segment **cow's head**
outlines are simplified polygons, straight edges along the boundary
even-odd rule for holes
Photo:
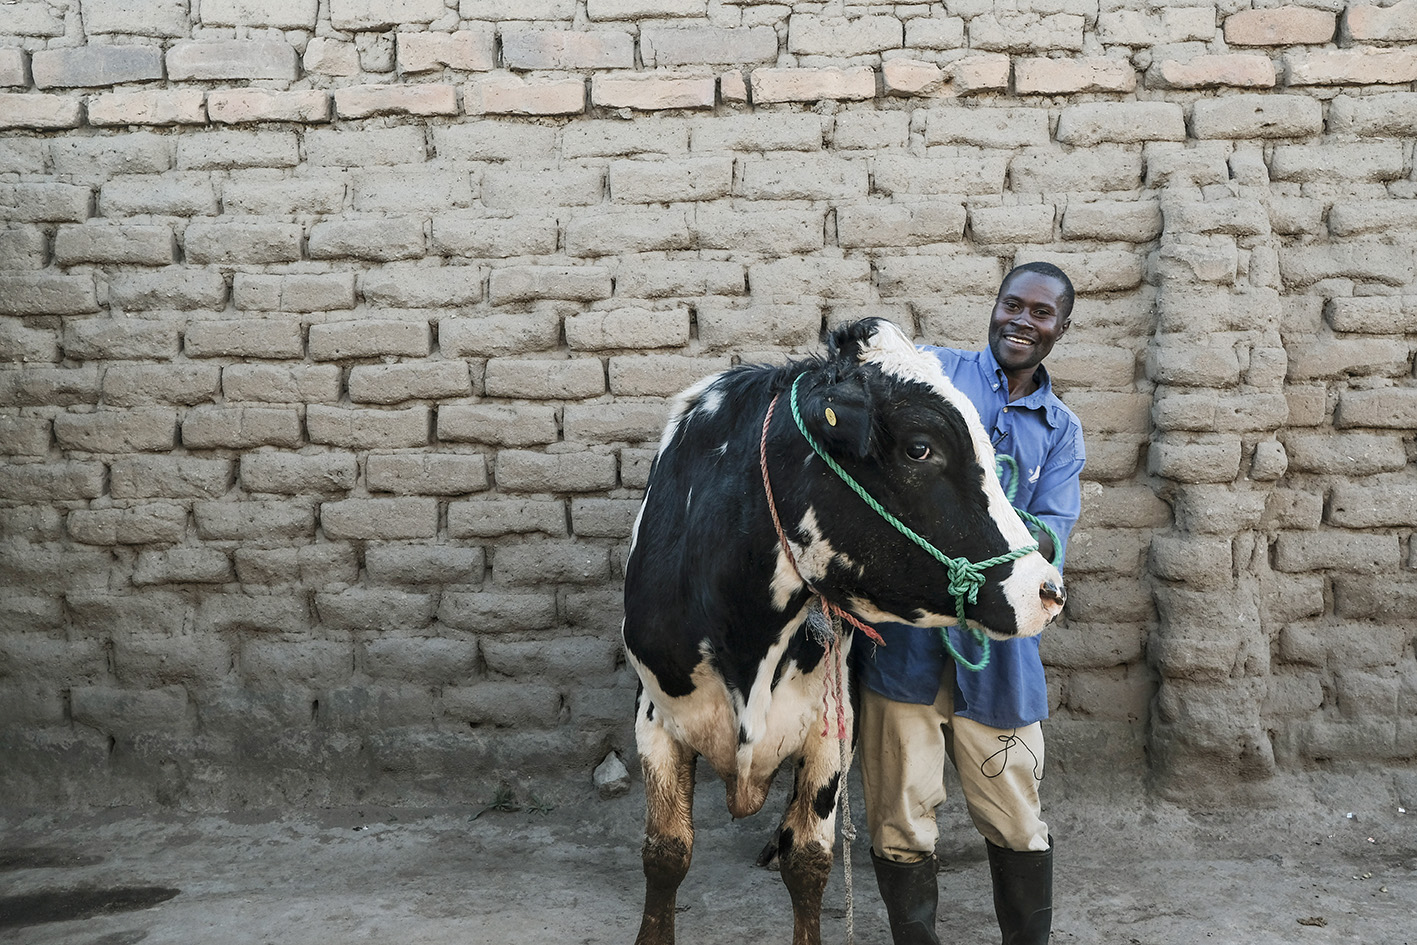
[[[1033,543],[1033,538],[1008,501],[995,472],[994,452],[973,404],[947,380],[936,357],[919,350],[889,321],[871,318],[834,330],[823,367],[804,376],[799,386],[799,407],[804,424],[826,451],[886,509],[947,556],[980,562]],[[956,608],[944,565],[885,521],[834,474],[817,465],[796,490],[805,510],[799,528],[820,537],[830,552],[815,557],[825,571],[812,579],[832,596],[849,598],[862,617],[930,626],[952,623]],[[997,638],[1036,635],[1062,609],[1062,577],[1038,552],[987,569],[977,604],[966,607],[966,616]]]

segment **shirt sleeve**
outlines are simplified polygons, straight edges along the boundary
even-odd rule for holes
[[[1069,535],[1080,514],[1081,506],[1080,474],[1085,464],[1085,454],[1081,426],[1071,417],[1050,450],[1039,479],[1026,510],[1048,524],[1058,536],[1060,556],[1065,556]]]

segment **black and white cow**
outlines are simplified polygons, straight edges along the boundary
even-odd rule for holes
[[[794,423],[786,393],[798,375],[801,415],[812,436],[883,506],[948,556],[983,561],[1033,541],[996,479],[992,449],[973,406],[951,385],[934,356],[918,351],[898,327],[882,319],[865,319],[832,332],[827,355],[782,366],[742,366],[705,379],[677,396],[652,469],[626,565],[624,643],[642,683],[635,725],[646,790],[645,906],[637,943],[673,943],[676,891],[689,866],[693,835],[691,815],[695,759],[702,754],[725,782],[730,813],[738,818],[759,811],[776,768],[788,757],[798,758],[794,793],[778,831],[781,874],[793,902],[795,945],[818,944],[821,895],[829,874],[843,753],[836,735],[849,701],[824,699],[835,660],[807,626],[812,587],[862,619],[934,627],[954,622],[956,605],[939,562],[884,521],[815,454]],[[992,568],[966,615],[998,638],[1037,634],[1063,607],[1059,572],[1035,552]],[[773,492],[796,568],[780,548],[759,469],[762,436]],[[775,395],[782,395],[766,432],[763,421]],[[852,644],[849,631],[840,642],[841,656]]]

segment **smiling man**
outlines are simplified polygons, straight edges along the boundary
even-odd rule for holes
[[[1048,715],[1048,697],[1037,637],[991,642],[989,661],[978,671],[956,664],[937,632],[888,623],[878,628],[887,646],[858,645],[853,651],[861,683],[859,746],[874,867],[896,945],[937,945],[936,808],[945,801],[944,766],[947,758],[955,764],[972,821],[986,842],[1003,945],[1043,945],[1052,933],[1052,838],[1042,817],[1038,787],[1043,775],[1044,751],[1041,722]],[[1076,416],[1054,394],[1043,361],[1069,328],[1075,291],[1065,272],[1047,263],[1029,263],[1011,270],[1000,286],[990,320],[987,350],[977,352],[929,347],[957,388],[973,401],[998,453],[1012,455],[1018,470],[1003,477],[1007,489],[1013,479],[1015,505],[1045,521],[1057,535],[1063,550],[1080,510],[1080,473],[1084,464],[1083,434]],[[966,661],[978,665],[984,652],[968,633],[950,628],[951,647]],[[1046,535],[1040,537],[1040,552],[1052,560],[1055,550]]]

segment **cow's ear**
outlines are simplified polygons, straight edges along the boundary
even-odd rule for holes
[[[854,373],[841,380],[814,388],[806,394],[799,407],[804,424],[812,435],[832,456],[844,456],[861,459],[869,455],[873,442],[873,410],[869,392],[860,375]]]
[[[870,317],[839,326],[828,334],[827,342],[828,362],[844,362],[854,364],[860,360],[862,348],[878,329],[879,323],[884,320],[876,317]]]

